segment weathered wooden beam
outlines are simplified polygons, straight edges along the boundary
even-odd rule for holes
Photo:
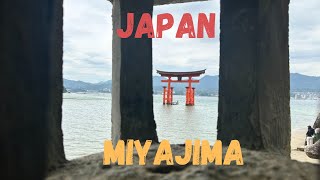
[[[220,50],[219,98],[218,134],[217,138],[227,145],[231,140],[236,139],[240,141],[242,147],[253,149],[257,149],[268,150],[278,152],[288,156],[290,155],[290,137],[291,125],[290,116],[289,69],[288,28],[288,8],[289,0],[270,1],[266,0],[257,1],[253,0],[234,1],[230,0],[221,0],[221,17]]]
[[[154,120],[153,107],[152,84],[152,39],[151,39],[144,35],[140,38],[134,38],[134,33],[129,37],[121,39],[117,34],[116,29],[127,27],[127,13],[131,12],[135,13],[135,21],[141,18],[143,12],[152,14],[153,10],[153,3],[149,0],[137,0],[139,1],[122,0],[113,2],[113,10],[112,14],[113,20],[113,43],[112,47],[113,51],[112,64],[112,118],[112,139],[115,144],[120,139],[125,140],[130,139],[141,140],[139,141],[152,140],[154,143],[158,141],[156,130],[156,124]],[[134,31],[135,33],[138,25],[134,24]]]
[[[1,122],[0,131],[0,161],[2,165],[0,172],[0,179],[43,179],[45,175],[46,167],[54,165],[65,161],[62,142],[61,117],[62,91],[62,36],[62,0],[39,0],[21,1],[1,0],[0,5],[2,14],[0,20],[0,82],[1,86],[0,91],[0,118]]]
[[[183,3],[195,2],[208,1],[212,1],[210,0],[154,0],[154,4],[155,6],[162,5],[174,4]],[[112,0],[107,0],[112,3],[114,1]]]

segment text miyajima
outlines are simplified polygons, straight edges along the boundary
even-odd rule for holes
[[[155,29],[152,22],[152,18],[151,14],[147,13],[143,13],[141,17],[139,22],[138,22],[134,22],[134,18],[135,14],[133,13],[127,13],[127,25],[121,29],[117,29],[117,33],[120,38],[127,38],[131,37],[138,38],[142,38],[143,35],[147,35],[148,38],[162,38],[163,32],[172,28],[175,22],[174,17],[170,13],[166,13],[157,15],[157,23]],[[182,38],[184,34],[189,38],[204,38],[204,31],[206,31],[208,38],[215,38],[215,13],[210,13],[209,17],[204,13],[199,13],[198,16],[197,26],[194,25],[193,16],[189,13],[185,13],[182,17],[179,24],[175,37],[178,38]],[[134,35],[134,28],[137,27]],[[138,25],[134,26],[136,24],[134,23],[138,23]]]
[[[216,165],[230,165],[232,161],[236,165],[244,165],[240,144],[238,140],[232,140],[227,148],[224,158],[223,157],[223,149],[222,142],[218,139],[211,148],[209,141],[205,140],[194,140],[194,144],[191,140],[185,140],[185,152],[184,156],[178,155],[174,156],[172,152],[171,146],[168,140],[164,140],[160,142],[160,143],[153,161],[153,165],[161,165],[162,161],[169,165],[174,165],[174,163],[181,165],[185,165],[192,161],[192,165],[206,165],[209,163],[213,163]],[[133,156],[134,148],[136,149],[139,160],[138,165],[146,165],[146,158],[149,150],[153,141],[147,140],[142,147],[140,140],[129,140],[125,143],[126,142],[120,139],[114,149],[111,139],[104,142],[104,156],[103,165],[109,165],[112,163],[116,163],[119,165],[134,165]]]

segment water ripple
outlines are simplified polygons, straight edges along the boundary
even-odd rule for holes
[[[65,152],[68,159],[71,159],[103,151],[103,142],[107,139],[111,139],[111,95],[102,93],[92,94],[69,94],[64,94],[63,109],[63,117],[62,126],[64,134],[64,140]],[[162,106],[162,95],[154,95],[154,114],[157,125],[157,129],[159,140],[167,139],[172,143],[183,143],[187,139],[207,139],[212,141],[216,139],[216,133],[218,105],[218,97],[196,97],[196,106],[184,106],[185,96],[174,96],[174,101],[178,100],[181,104],[174,106]],[[291,117],[293,129],[304,128],[308,125],[313,123],[317,113],[317,101],[307,100],[291,100]]]

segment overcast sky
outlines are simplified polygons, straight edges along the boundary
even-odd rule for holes
[[[162,39],[153,39],[153,64],[154,76],[156,69],[166,70],[171,71],[208,69],[206,74],[213,75],[218,75],[219,69],[219,8],[219,0],[213,0],[209,2],[200,2],[171,5],[158,6],[154,8],[154,15],[165,13],[172,13],[175,19],[175,26],[170,30],[164,32]],[[111,18],[112,6],[107,0],[64,0],[64,73],[64,78],[68,79],[95,82],[105,81],[111,79],[112,55],[112,20]],[[306,1],[298,0],[291,0],[290,9],[290,71],[293,73],[300,73],[315,76],[320,76],[320,0],[310,0]],[[175,38],[177,27],[183,13],[191,13],[196,23],[198,13],[216,13],[216,38],[212,39],[190,39],[186,38],[180,39]]]

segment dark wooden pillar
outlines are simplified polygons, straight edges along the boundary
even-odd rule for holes
[[[63,73],[62,75],[63,67],[63,60],[62,62],[63,54],[63,17],[62,0],[60,0],[55,3],[55,7],[53,13],[53,27],[51,32],[49,41],[51,42],[51,54],[50,54],[52,58],[50,68],[50,93],[49,116],[49,126],[48,149],[48,166],[49,170],[55,168],[66,161],[63,143],[62,120],[62,111],[63,89]]]
[[[218,124],[218,139],[221,139],[225,144],[229,143],[231,139],[236,139],[240,140],[242,146],[251,149],[263,149],[280,152],[286,155],[290,155],[290,135],[291,123],[290,125],[289,70],[288,31],[288,0],[271,1],[265,0],[259,1],[251,0],[239,1],[223,0],[221,3],[221,15],[220,54],[219,111]]]
[[[115,143],[120,139],[126,140],[127,139],[151,140],[158,141],[156,130],[156,125],[154,120],[153,109],[152,84],[152,40],[144,36],[140,39],[134,38],[135,30],[141,17],[142,13],[148,13],[152,14],[153,10],[153,0],[145,0],[133,1],[122,0],[113,2],[113,57],[112,78],[113,82],[112,93],[112,138]],[[127,13],[133,12],[135,16],[134,31],[133,35],[125,39],[120,39],[116,32],[117,28],[122,28],[126,29],[127,23]]]
[[[48,145],[52,148],[56,147],[48,137],[51,135],[56,139],[55,144],[63,143],[61,134],[50,134],[61,130],[61,115],[55,113],[61,113],[61,95],[59,95],[62,84],[62,75],[61,71],[62,59],[62,0],[33,0],[29,1],[13,0],[3,0],[0,3],[0,71],[0,116],[1,123],[0,128],[0,156],[1,166],[0,179],[42,179],[45,174],[46,168],[48,164]],[[62,156],[60,149],[55,154],[49,157],[54,159]]]

